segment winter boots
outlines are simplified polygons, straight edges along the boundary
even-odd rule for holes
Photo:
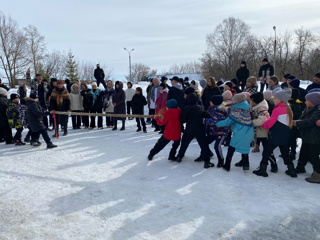
[[[246,154],[244,155],[242,155],[242,159],[234,165],[237,167],[243,167],[243,170],[249,170],[249,162],[248,155]]]
[[[47,149],[50,149],[58,147],[56,146],[58,145],[54,145],[52,142],[48,142],[50,143],[47,143]]]
[[[259,145],[256,145],[254,149],[253,148],[252,153],[260,152]]]
[[[312,183],[316,183],[320,184],[320,174],[315,171],[314,171],[312,175],[311,176],[311,177],[305,179],[306,181]]]
[[[153,159],[153,155],[150,153],[148,156],[148,160],[151,161]]]
[[[200,156],[193,161],[197,162],[201,162],[204,161],[204,158],[200,155]]]
[[[302,165],[301,162],[298,162],[298,164],[296,168],[296,174],[305,173],[306,173],[306,171],[303,163]]]
[[[267,166],[268,165],[260,163],[260,167],[256,170],[255,170],[252,172],[258,176],[267,177],[268,177],[267,170],[266,172]]]
[[[137,132],[140,132],[142,130],[141,127],[137,127],[139,128],[135,131]]]
[[[209,158],[206,162],[205,160],[204,167],[205,168],[215,167],[214,166],[214,164],[210,162],[210,160]]]
[[[285,173],[293,178],[297,177],[297,176],[293,163],[291,163],[287,165],[288,168],[285,172]]]
[[[229,172],[230,170],[230,166],[232,158],[231,160],[231,158],[227,158],[225,164],[223,165],[223,169]]]
[[[14,140],[16,146],[21,146],[26,144],[20,140],[22,139],[17,139],[19,140]]]
[[[218,168],[219,168],[223,167],[224,163],[224,159],[218,159],[217,169]]]

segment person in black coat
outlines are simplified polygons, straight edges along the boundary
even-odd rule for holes
[[[270,77],[274,75],[274,67],[269,63],[267,58],[264,58],[262,61],[263,65],[260,67],[259,72],[259,79],[261,84],[260,91],[261,92],[265,91],[264,90],[265,84],[267,90],[269,86],[268,82],[267,82]]]
[[[106,90],[107,88],[106,84],[104,80],[105,76],[105,74],[103,70],[104,69],[101,69],[99,64],[95,65],[98,67],[94,70],[94,76],[97,81],[97,85],[99,88],[100,82],[104,87]]]
[[[90,108],[90,113],[102,113],[103,103],[104,91],[101,91],[103,90],[97,88],[97,84],[94,82],[90,85],[92,85],[92,88],[87,95],[88,100]],[[103,129],[103,120],[102,116],[98,116],[98,129]],[[95,122],[95,116],[91,116],[90,127],[92,129],[94,129],[96,127]]]
[[[1,78],[0,79],[0,87],[5,89],[5,90],[9,91],[10,88],[3,84]]]
[[[115,89],[113,97],[114,113],[115,114],[126,114],[126,110],[125,101],[126,97],[125,93],[123,89],[123,83],[120,81],[116,81],[115,85]],[[122,126],[120,130],[125,130],[125,118],[121,117],[114,117],[114,128],[111,130],[117,130],[117,120],[122,120]]]
[[[205,126],[202,122],[202,118],[209,117],[208,115],[202,106],[198,105],[198,96],[196,93],[192,93],[187,96],[186,102],[186,106],[183,108],[180,119],[182,124],[186,122],[186,129],[185,129],[182,137],[181,146],[177,155],[176,162],[181,162],[189,145],[191,141],[195,138],[200,146],[204,159],[204,168],[214,167],[214,164],[210,162],[210,150],[206,139],[205,132]]]
[[[0,90],[0,137],[1,141],[5,140],[6,142],[6,144],[13,144],[14,142],[13,143],[12,131],[9,125],[7,116],[6,111],[8,107],[7,90],[1,87]]]
[[[148,104],[147,103],[146,99],[143,95],[142,90],[140,87],[136,87],[136,92],[132,99],[131,104],[133,108],[133,114],[137,114],[142,115],[144,114],[144,106]],[[138,127],[137,132],[141,131],[141,126],[142,124],[143,130],[144,134],[145,133],[147,132],[146,128],[146,124],[144,118],[136,118],[137,126]],[[140,124],[141,121],[141,125]]]
[[[27,115],[28,126],[32,132],[32,139],[31,141],[33,146],[40,146],[41,143],[38,141],[40,134],[42,135],[44,139],[47,144],[47,148],[53,148],[58,147],[52,143],[49,136],[48,135],[45,125],[43,123],[43,117],[49,115],[49,112],[43,112],[42,107],[40,106],[38,97],[35,93],[31,93],[29,97],[25,98],[27,106],[28,106]]]
[[[67,91],[70,93],[71,92],[71,88],[72,84],[69,79],[66,79],[65,82]]]
[[[56,111],[69,112],[70,110],[70,95],[68,91],[64,87],[63,81],[59,80],[58,82],[57,80],[57,86],[53,91],[51,94],[50,99],[50,105],[53,113]],[[52,136],[56,137],[56,133],[59,135],[58,133],[59,129],[59,123],[62,127],[63,125],[64,132],[63,136],[65,136],[68,134],[67,129],[69,115],[63,115],[57,114],[56,117],[56,123],[57,127],[56,131],[57,132]]]
[[[210,101],[212,97],[212,96],[217,95],[221,95],[221,92],[219,88],[217,87],[216,82],[214,77],[210,77],[207,81],[207,83],[204,89],[203,90],[201,98],[202,100],[203,105],[206,111],[210,105]]]
[[[178,105],[179,108],[181,109],[183,105],[184,99],[183,87],[182,86],[179,81],[179,78],[176,76],[175,76],[171,79],[171,83],[172,87],[169,90],[167,98],[167,100],[175,99],[177,101]]]
[[[237,79],[242,90],[243,91],[246,85],[246,82],[249,77],[249,69],[247,68],[246,61],[242,61],[240,65],[240,68],[237,70],[236,75]]]
[[[86,84],[81,84],[81,91],[80,93],[83,98],[83,112],[88,113],[89,113],[90,108],[90,104],[88,98],[88,94],[90,90],[87,86]],[[82,121],[85,128],[88,128],[89,126],[89,116],[82,116]]]
[[[24,82],[18,89],[17,93],[19,94],[20,98],[20,103],[23,105],[25,105],[25,101],[24,99],[27,95],[27,90],[26,85]]]
[[[53,90],[54,90],[57,85],[57,79],[55,78],[51,78],[49,87],[48,88],[48,93],[47,93],[49,105],[48,108],[50,112],[52,109],[50,105],[50,99],[49,99]],[[49,122],[50,126],[52,126],[53,127],[52,130],[54,130],[54,124],[53,118],[51,113],[49,117]]]

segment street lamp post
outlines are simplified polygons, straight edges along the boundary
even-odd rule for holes
[[[131,70],[131,54],[130,53],[135,49],[130,50],[132,51],[127,50],[124,46],[124,50],[126,50],[129,54],[129,64],[130,78],[130,83],[132,81]]]
[[[275,32],[274,46],[274,73],[276,76],[275,72],[276,74],[275,70],[276,72],[276,43],[277,45],[276,38],[276,26],[273,26],[274,34]]]

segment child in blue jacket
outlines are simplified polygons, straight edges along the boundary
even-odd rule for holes
[[[242,158],[240,162],[236,163],[237,165],[240,164],[243,166],[243,170],[249,170],[249,160],[250,144],[254,138],[254,130],[251,118],[250,111],[250,106],[246,99],[246,95],[242,93],[237,93],[239,94],[234,95],[232,99],[233,104],[231,108],[230,116],[226,119],[222,121],[220,121],[215,125],[218,127],[232,126],[232,136],[228,150],[227,154],[226,161],[223,167],[226,171],[230,171],[230,166],[234,152],[236,151],[242,153]]]

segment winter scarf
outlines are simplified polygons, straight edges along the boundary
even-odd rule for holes
[[[93,90],[93,89],[88,93],[91,93],[93,97],[93,104],[92,105],[94,106],[96,100],[98,95],[102,92],[101,91],[100,89]]]
[[[64,87],[60,89],[56,88],[52,91],[50,98],[52,100],[56,100],[57,106],[62,106],[62,104],[64,99],[70,100],[70,95],[68,91],[64,88]]]

